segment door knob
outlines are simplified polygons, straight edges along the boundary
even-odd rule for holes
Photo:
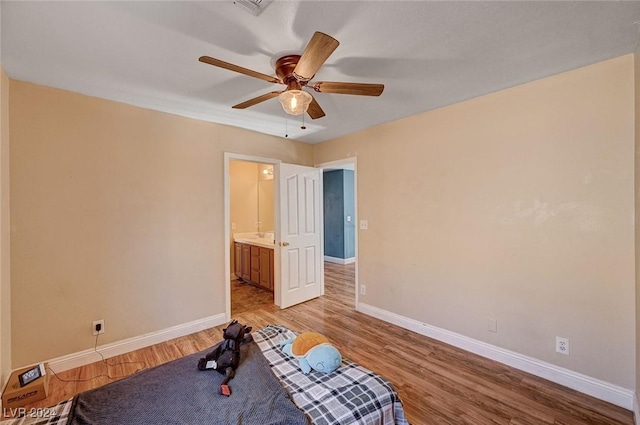
[[[289,243],[285,241],[283,242],[278,243],[281,245],[279,246],[288,246],[289,244]]]

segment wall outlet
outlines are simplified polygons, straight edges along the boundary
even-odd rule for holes
[[[101,320],[94,321],[92,322],[92,326],[93,334],[94,336],[105,332],[105,323],[104,319],[99,319]],[[99,326],[100,330],[97,330]]]
[[[362,230],[367,230],[368,228],[368,220],[360,220],[360,223],[359,228]]]
[[[570,355],[570,349],[569,340],[568,338],[558,337],[557,335],[556,340],[556,352],[566,355]]]
[[[497,320],[495,319],[489,318],[487,322],[487,331],[495,333],[497,333]]]
[[[364,285],[360,285],[360,294],[362,295],[366,295],[366,286]]]

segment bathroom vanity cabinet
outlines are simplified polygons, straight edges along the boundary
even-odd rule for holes
[[[259,246],[246,243],[234,242],[235,268],[234,272],[239,279],[273,292],[273,277],[274,249]]]

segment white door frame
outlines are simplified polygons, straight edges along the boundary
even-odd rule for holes
[[[358,233],[359,229],[358,212],[357,181],[358,177],[357,168],[357,157],[350,157],[342,159],[318,164],[314,166],[323,170],[333,168],[341,168],[341,166],[353,164],[354,170],[354,209],[355,239],[354,249],[356,261],[355,264],[355,310],[359,311],[359,282],[358,239]],[[321,226],[324,228],[324,221]]]
[[[279,181],[279,166],[282,161],[275,159],[228,152],[224,152],[224,221],[225,231],[224,235],[225,281],[225,313],[227,323],[231,318],[231,279],[230,250],[231,235],[230,214],[230,178],[229,174],[230,166],[230,161],[235,160],[240,161],[261,163],[274,165],[274,181]],[[280,256],[278,249],[274,249],[274,302],[279,305],[280,283]],[[280,211],[280,196],[278,185],[274,184],[274,217],[279,217]],[[278,238],[279,232],[279,220],[274,220],[274,237]]]

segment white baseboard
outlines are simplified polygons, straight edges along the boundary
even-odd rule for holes
[[[109,358],[173,339],[223,324],[226,322],[226,314],[222,313],[216,315],[171,327],[158,331],[98,346],[97,349],[105,358]],[[50,368],[56,372],[60,372],[82,366],[101,360],[100,355],[95,352],[93,348],[55,358],[48,361]]]
[[[324,261],[331,262],[331,263],[344,264],[342,265],[354,263],[357,259],[355,257],[347,258],[340,258],[328,256],[324,255]]]
[[[634,397],[634,406],[633,410],[634,414],[635,422],[636,425],[640,425],[640,401],[638,397],[638,392],[635,392]]]
[[[640,425],[638,417],[637,399],[633,391],[534,358],[511,351],[440,328],[433,326],[360,302],[357,307],[358,311],[423,335],[518,369],[616,405],[635,412],[636,418],[636,424]]]

